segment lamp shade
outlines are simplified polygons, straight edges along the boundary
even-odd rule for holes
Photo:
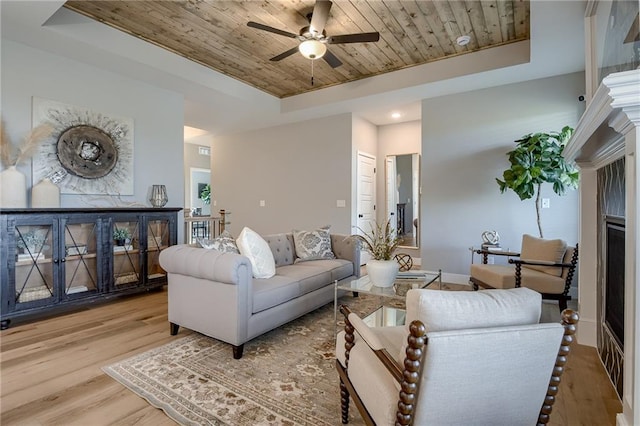
[[[302,42],[299,46],[299,50],[305,58],[313,60],[321,58],[325,54],[327,49],[325,44],[317,40],[307,40]]]

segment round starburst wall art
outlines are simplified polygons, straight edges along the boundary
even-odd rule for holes
[[[49,178],[58,185],[63,194],[133,195],[133,119],[116,117],[78,107],[44,99],[33,98],[33,126],[45,122],[50,123],[54,129],[49,139],[44,142],[33,159],[33,182],[36,183],[45,178]]]

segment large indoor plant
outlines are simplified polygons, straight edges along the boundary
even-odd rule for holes
[[[566,162],[562,154],[564,148],[573,133],[573,128],[566,126],[559,132],[529,134],[516,141],[517,147],[513,150],[507,153],[511,167],[503,172],[503,180],[496,179],[502,194],[508,189],[512,189],[522,200],[531,199],[535,193],[536,199],[535,203],[537,222],[540,237],[543,237],[540,215],[541,203],[541,188],[543,183],[552,183],[555,194],[562,195],[569,189],[577,188],[579,177],[579,173],[574,164]]]
[[[401,241],[392,227],[391,227],[389,219],[384,225],[376,223],[372,224],[370,232],[366,232],[359,228],[362,234],[355,234],[350,237],[356,239],[361,249],[370,254],[372,259],[367,262],[367,272],[373,284],[380,287],[388,287],[392,286],[396,278],[399,267],[398,263],[392,257],[395,250]]]

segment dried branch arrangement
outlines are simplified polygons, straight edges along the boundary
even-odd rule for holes
[[[41,124],[32,129],[23,139],[19,146],[14,146],[9,139],[3,122],[0,120],[0,161],[4,167],[16,166],[21,163],[29,159],[34,155],[41,143],[49,137],[53,131],[53,126],[47,123]]]

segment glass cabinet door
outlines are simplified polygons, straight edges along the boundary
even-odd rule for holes
[[[166,277],[166,273],[161,267],[159,261],[159,255],[161,250],[169,246],[170,242],[170,221],[167,219],[147,219],[147,250],[146,252],[147,280],[162,278]]]
[[[53,240],[54,227],[52,223],[37,225],[16,225],[14,229],[15,251],[15,264],[9,266],[14,268],[15,289],[14,302],[17,307],[22,304],[31,305],[54,303],[58,297],[55,284],[55,273],[54,264],[58,262],[58,258],[54,258],[54,251]]]
[[[142,273],[141,273],[140,250],[140,236],[139,221],[135,219],[130,221],[120,221],[114,222],[112,226],[113,252],[113,280],[116,290],[125,287],[138,285],[141,281]]]
[[[99,290],[99,268],[98,237],[101,220],[97,219],[98,220],[75,223],[71,223],[63,220],[64,244],[64,257],[63,261],[64,269],[64,295],[70,297],[88,292],[95,292]]]

